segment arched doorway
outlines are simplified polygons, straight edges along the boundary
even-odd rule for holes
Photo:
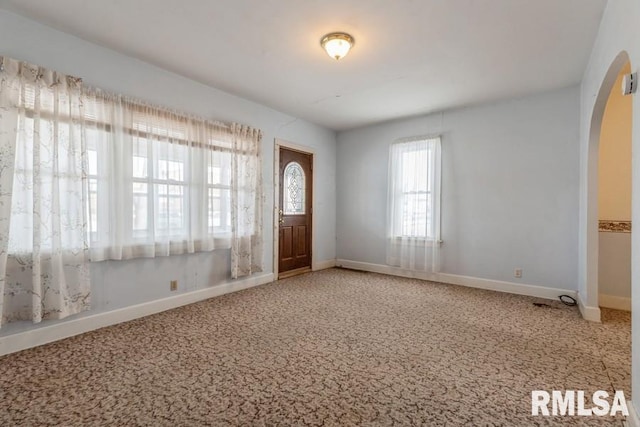
[[[586,292],[584,304],[589,307],[589,311],[583,314],[588,320],[600,321],[599,298],[599,271],[598,267],[599,261],[599,238],[598,189],[599,147],[603,120],[608,99],[618,76],[625,65],[631,61],[627,52],[623,51],[618,54],[611,64],[601,84],[595,101],[591,118],[589,137],[589,146],[587,162],[587,192],[586,215],[586,270],[585,274]]]
[[[602,121],[599,146],[598,192],[599,243],[598,266],[598,304],[600,308],[631,311],[631,202],[632,166],[631,161],[632,147],[632,98],[623,94],[621,89],[624,76],[632,72],[628,61],[620,71],[609,95]]]

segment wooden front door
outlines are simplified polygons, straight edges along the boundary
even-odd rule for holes
[[[279,172],[279,266],[278,271],[281,278],[305,272],[311,270],[312,204],[312,171],[313,155],[281,147],[279,153],[280,157]]]

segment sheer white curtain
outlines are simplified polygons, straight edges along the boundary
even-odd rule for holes
[[[231,248],[231,277],[235,278],[262,271],[262,218],[261,131],[244,125],[214,122],[94,89],[86,89],[84,96],[86,137],[87,141],[89,194],[88,212],[92,261],[113,260],[174,255],[224,248]]]
[[[86,212],[86,154],[82,126],[81,83],[79,79],[7,58],[0,58],[0,294],[0,312],[3,323],[16,320],[31,320],[35,323],[47,318],[58,319],[88,309],[90,292]]]
[[[261,146],[262,132],[239,124],[233,124],[233,152],[231,185],[232,189],[232,236],[231,269],[232,279],[262,271],[262,255],[263,251],[262,228],[262,199]]]
[[[439,256],[441,239],[440,230],[440,198],[441,154],[439,137],[420,137],[396,141],[390,149],[387,227],[387,264],[409,270],[436,273],[439,269]]]
[[[113,260],[174,255],[231,247],[231,206],[236,202],[232,199],[231,182],[234,139],[232,125],[208,121],[98,90],[88,90],[85,94],[87,148],[89,161],[89,221],[92,261]]]

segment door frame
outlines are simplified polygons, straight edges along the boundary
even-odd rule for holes
[[[315,159],[315,150],[310,147],[275,138],[274,149],[274,208],[272,212],[273,216],[273,272],[275,280],[278,280],[279,272],[279,215],[280,203],[279,199],[280,187],[279,177],[280,167],[280,148],[284,148],[302,153],[311,155],[312,185],[312,198],[311,203],[312,209],[311,240],[310,244],[311,250],[311,258],[310,262],[312,271],[315,270],[314,265],[314,246],[316,228],[315,224],[317,215],[313,214],[313,210],[315,206],[316,196],[315,186],[316,178],[316,168],[314,167]]]

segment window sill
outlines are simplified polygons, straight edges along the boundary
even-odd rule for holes
[[[231,248],[231,236],[217,236],[207,239],[199,239],[191,242],[185,239],[170,240],[166,242],[144,243],[146,242],[136,242],[117,248],[109,246],[94,246],[90,248],[90,261],[94,262],[127,260],[141,258],[150,258],[181,255],[204,252],[209,252],[214,250]]]
[[[443,240],[437,240],[427,238],[415,237],[398,237],[400,236],[391,238],[392,243],[399,245],[413,246],[420,247],[439,247],[443,245]]]
[[[136,241],[118,248],[111,246],[101,246],[96,244],[88,249],[90,262],[114,261],[142,258],[150,258],[180,255],[231,249],[231,233],[223,233],[204,239],[198,239],[191,242],[183,238],[178,238],[164,242],[147,243],[140,241]],[[33,251],[12,251],[7,254],[9,259],[25,262],[33,257]],[[71,259],[82,255],[82,249],[70,250],[64,248],[55,252],[66,258]],[[40,251],[40,256],[44,258],[50,257],[55,253],[47,248]]]

